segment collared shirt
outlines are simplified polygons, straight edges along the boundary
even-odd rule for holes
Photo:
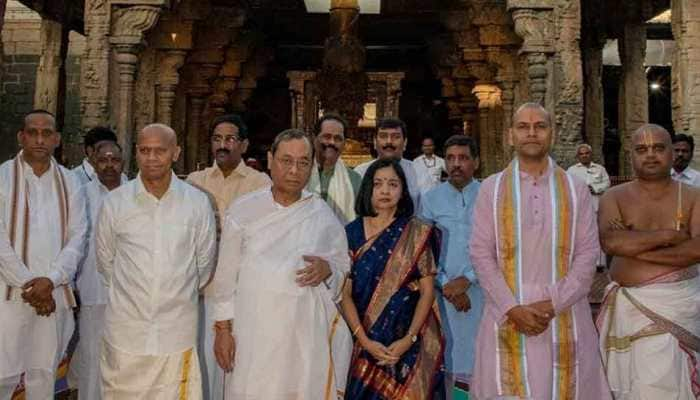
[[[233,201],[242,195],[271,185],[271,181],[267,175],[252,168],[247,166],[241,161],[235,169],[230,173],[228,177],[224,177],[223,173],[216,163],[211,167],[204,169],[206,170],[192,172],[187,178],[187,182],[192,184],[203,190],[213,197],[215,203],[217,215],[219,218],[224,215],[227,208]]]
[[[592,189],[593,194],[598,196],[603,194],[610,186],[610,180],[605,168],[601,165],[592,162],[588,167],[581,163],[573,164],[566,172],[582,180],[588,187]]]
[[[440,287],[457,278],[466,277],[471,283],[466,292],[472,305],[468,312],[460,312],[438,292],[438,305],[444,322],[443,329],[446,341],[445,365],[448,372],[463,377],[472,375],[474,360],[474,344],[483,308],[483,293],[476,276],[470,255],[469,243],[472,233],[474,204],[481,184],[474,180],[459,191],[450,182],[444,182],[422,196],[420,218],[435,224],[441,234],[441,248],[438,266],[437,283]]]
[[[196,346],[199,291],[209,280],[216,253],[215,222],[213,210],[205,194],[180,180],[173,174],[169,188],[159,200],[145,189],[140,176],[110,193],[105,200],[96,228],[96,245],[97,267],[103,282],[108,288],[108,301],[105,318],[105,340],[111,345],[125,352],[142,355],[160,355],[177,353]]]
[[[107,303],[107,290],[103,284],[98,274],[96,265],[95,242],[95,225],[99,217],[99,213],[105,198],[110,192],[108,188],[101,183],[99,179],[96,179],[82,186],[81,191],[86,200],[87,206],[86,220],[88,227],[88,237],[87,252],[84,259],[79,267],[76,280],[76,286],[79,292],[82,305],[103,305]],[[123,178],[121,184],[125,184],[127,180]]]
[[[447,170],[444,159],[435,155],[430,159],[424,155],[422,155],[414,159],[413,165],[417,175],[418,185],[422,193],[424,193],[440,184],[441,180],[442,172]]]
[[[94,168],[90,163],[87,158],[84,158],[81,164],[73,168],[71,171],[78,180],[81,186],[92,181],[97,180],[96,172]]]
[[[9,197],[13,183],[13,159],[0,165],[0,279],[5,284],[15,287],[20,287],[29,280],[36,277],[49,277],[58,291],[60,285],[69,284],[73,281],[79,262],[84,254],[87,229],[85,218],[85,201],[79,189],[79,184],[69,170],[59,166],[64,177],[68,196],[68,241],[62,249],[61,244],[61,232],[58,194],[54,188],[54,175],[52,167],[39,177],[35,175],[30,165],[23,161],[24,176],[29,189],[29,214],[28,257],[27,266],[11,246],[8,233],[10,221],[5,219],[12,201]],[[55,299],[60,302],[64,297],[55,293]]]
[[[400,163],[406,177],[409,192],[413,200],[415,209],[418,209],[420,202],[420,191],[416,172],[412,162],[409,160],[401,158]],[[377,159],[374,159],[356,166],[354,170],[363,178],[367,170]]]
[[[688,166],[685,170],[679,173],[674,169],[671,170],[671,177],[675,180],[686,184],[692,186],[696,187],[700,187],[700,172]]]

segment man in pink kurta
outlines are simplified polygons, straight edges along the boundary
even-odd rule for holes
[[[598,240],[596,219],[589,190],[584,184],[576,180],[570,180],[571,197],[576,199],[573,222],[573,243],[568,273],[561,279],[552,284],[552,219],[555,214],[550,199],[550,177],[558,167],[547,155],[553,141],[550,115],[538,105],[526,104],[513,117],[514,124],[509,133],[522,169],[516,169],[520,185],[521,279],[519,301],[507,283],[502,270],[503,263],[498,254],[498,238],[495,214],[497,174],[483,181],[474,209],[474,227],[471,242],[471,255],[480,284],[485,294],[484,312],[477,337],[474,381],[471,390],[472,397],[479,400],[524,398],[542,400],[559,398],[553,387],[554,358],[553,353],[552,318],[570,309],[573,317],[575,368],[571,398],[583,400],[605,400],[611,398],[599,355],[596,351],[598,341],[587,299],[600,249]],[[515,328],[524,335],[526,359],[524,371],[529,387],[529,396],[514,396],[506,391],[499,380],[503,370],[499,363],[497,334],[502,324],[511,323],[517,319],[514,313],[523,310],[534,321],[542,321],[542,332],[535,332],[525,328]],[[518,144],[531,150],[539,139],[543,144],[542,155],[544,162],[537,173],[527,172],[525,165],[533,162],[531,152],[520,152]]]

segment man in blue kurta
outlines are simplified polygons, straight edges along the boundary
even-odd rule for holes
[[[479,190],[479,182],[473,179],[473,175],[479,164],[478,153],[474,140],[467,136],[456,135],[449,138],[445,144],[445,158],[449,179],[427,193],[421,205],[421,217],[435,224],[441,233],[440,256],[436,282],[438,286],[438,300],[446,343],[445,356],[447,400],[453,399],[453,394],[465,391],[470,380],[474,362],[474,343],[482,311],[482,291],[479,285],[470,259],[468,244],[471,236],[473,207]]]

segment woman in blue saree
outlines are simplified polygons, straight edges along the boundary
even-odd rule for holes
[[[355,343],[345,395],[345,400],[432,400],[435,388],[441,381],[443,346],[439,324],[434,307],[434,277],[436,270],[430,243],[433,227],[413,217],[413,204],[406,185],[406,179],[399,163],[394,160],[377,160],[367,171],[362,182],[356,205],[357,219],[345,227],[353,260],[350,276],[343,291],[342,309],[355,338]]]

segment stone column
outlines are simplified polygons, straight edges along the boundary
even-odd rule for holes
[[[603,155],[604,133],[604,101],[602,81],[602,71],[603,67],[602,56],[602,47],[587,47],[584,51],[583,64],[585,81],[584,90],[585,118],[585,134],[587,143],[592,147],[593,151],[594,161],[598,163],[602,163],[604,159]]]
[[[508,80],[501,82],[500,86],[502,87],[501,98],[503,113],[503,125],[502,129],[499,133],[501,140],[501,155],[502,153],[501,165],[499,165],[499,169],[505,167],[505,164],[509,163],[512,159],[512,150],[507,141],[507,132],[512,126],[512,118],[514,111],[514,100],[515,96],[514,92],[515,82]]]
[[[115,8],[112,17],[112,34],[109,40],[116,55],[115,58],[118,66],[119,80],[117,134],[120,143],[123,149],[123,156],[126,167],[130,166],[134,135],[133,128],[133,102],[136,73],[139,53],[142,47],[143,34],[155,25],[162,9],[154,6],[130,6],[132,7]]]
[[[384,117],[394,117],[398,118],[399,114],[400,99],[401,93],[401,82],[406,75],[402,72],[393,73],[387,74],[386,87],[386,100],[384,110]]]
[[[110,118],[109,105],[109,78],[110,48],[108,36],[110,32],[110,14],[107,0],[86,0],[84,7],[85,32],[86,40],[85,48],[81,60],[81,75],[80,90],[81,100],[82,128],[86,131],[97,126],[107,125]]]
[[[495,86],[490,84],[477,84],[473,90],[474,95],[478,98],[479,102],[478,106],[479,118],[479,134],[480,160],[482,176],[487,176],[495,172],[500,164],[502,158],[501,151],[498,147],[498,139],[495,125],[491,121],[490,115],[494,108],[500,101],[500,94]]]
[[[34,108],[40,109],[44,109],[56,115],[58,124],[62,123],[62,118],[57,115],[59,111],[59,103],[63,102],[59,95],[61,80],[65,81],[65,70],[64,65],[67,52],[68,43],[67,32],[64,32],[63,25],[59,22],[44,18],[41,22],[41,29],[40,33],[41,41],[41,55],[37,72],[37,76],[34,99]]]
[[[205,102],[205,93],[199,93],[190,91],[188,113],[187,126],[188,134],[186,140],[186,163],[187,171],[190,172],[201,169],[202,164],[199,159],[200,145],[199,134],[202,124],[202,118]]]
[[[552,12],[553,8],[550,2],[541,0],[508,0],[507,7],[512,14],[515,25],[515,32],[524,40],[520,52],[527,60],[528,75],[529,100],[545,105],[546,101],[548,83],[549,58],[555,52],[553,40],[554,30],[552,22]]]
[[[700,2],[692,0],[672,0],[672,28],[676,44],[672,69],[672,83],[673,117],[674,129],[678,132],[685,132],[693,135],[696,142],[694,168],[700,168],[700,71],[698,67],[700,63]]]
[[[291,124],[292,128],[304,130],[311,127],[305,126],[305,115],[306,111],[305,107],[306,93],[306,82],[315,78],[316,74],[315,72],[307,71],[290,71],[286,74],[289,80],[289,85],[292,107],[292,119]]]
[[[644,66],[646,50],[646,29],[643,20],[634,21],[628,20],[618,41],[619,52],[622,66],[622,78],[619,90],[619,102],[618,106],[619,112],[619,128],[621,145],[620,152],[620,176],[631,176],[633,172],[631,166],[631,137],[635,130],[648,121],[648,84]]]
[[[185,50],[166,50],[159,53],[159,73],[157,81],[158,88],[157,91],[157,99],[158,103],[157,114],[158,121],[172,127],[172,117],[173,107],[176,97],[176,92],[180,77],[179,69],[183,66],[186,54]]]

